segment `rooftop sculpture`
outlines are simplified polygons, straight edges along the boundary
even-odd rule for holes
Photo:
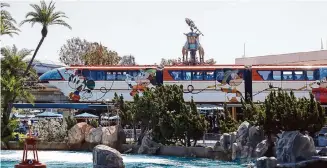
[[[182,50],[183,58],[183,62],[190,62],[192,66],[193,65],[196,65],[198,62],[196,56],[196,52],[199,51],[199,55],[200,61],[199,59],[200,64],[203,64],[204,62],[204,50],[199,41],[199,37],[200,35],[204,36],[201,31],[197,28],[192,20],[188,18],[184,19],[190,28],[191,32],[187,33],[183,33],[186,35],[187,39],[187,40]],[[188,57],[188,52],[190,52],[190,55],[191,57],[189,61]]]

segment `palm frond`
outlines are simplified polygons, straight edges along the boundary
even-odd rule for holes
[[[55,11],[55,3],[52,1],[47,5],[45,1],[44,0],[39,3],[41,4],[30,4],[30,5],[33,9],[33,11],[27,13],[25,17],[26,19],[21,22],[20,25],[20,26],[26,23],[31,23],[33,27],[34,23],[38,23],[42,25],[42,26],[55,25],[55,24],[64,26],[70,28],[68,29],[72,29],[70,25],[65,22],[61,19],[59,18],[68,18],[65,14],[64,12],[59,11]]]

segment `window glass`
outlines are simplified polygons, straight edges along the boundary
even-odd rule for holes
[[[303,71],[294,71],[294,80],[304,80],[304,75]]]
[[[271,77],[270,79],[272,72],[270,71],[258,71],[259,74],[263,80],[271,80]]]
[[[96,80],[105,80],[104,71],[97,71],[97,76]]]
[[[123,72],[117,72],[116,76],[117,74],[116,79],[122,81],[126,79],[126,75],[123,75]]]
[[[87,78],[85,79],[90,79],[90,71],[87,69],[83,70],[82,71],[83,77]]]
[[[273,71],[273,80],[281,80],[281,71]]]
[[[183,71],[183,80],[191,80],[191,72],[189,71]]]
[[[54,70],[51,70],[47,72],[40,76],[40,80],[60,80],[62,79],[57,69],[52,69]]]
[[[223,70],[216,70],[216,74],[217,78],[216,77],[217,81],[222,81],[224,78],[225,74]]]
[[[180,71],[169,71],[169,72],[171,76],[174,80],[181,80],[182,78],[182,72]]]
[[[193,71],[193,80],[203,80],[203,72],[201,71]]]
[[[214,71],[208,71],[204,73],[204,80],[215,80],[214,77]]]
[[[112,72],[108,71],[107,74],[107,80],[115,80],[116,78],[116,72]]]
[[[293,76],[292,71],[283,71],[283,80],[293,80]]]
[[[308,70],[307,73],[307,80],[315,80],[314,77],[314,71],[310,70]]]

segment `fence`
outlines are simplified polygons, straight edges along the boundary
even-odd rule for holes
[[[221,134],[213,133],[205,133],[203,137],[204,138],[200,140],[199,139],[197,143],[200,145],[210,146],[214,146],[216,142],[220,139]],[[128,143],[132,143],[134,140],[134,130],[132,129],[124,129],[126,137],[127,144]],[[136,138],[140,136],[141,131],[140,129],[136,129]]]

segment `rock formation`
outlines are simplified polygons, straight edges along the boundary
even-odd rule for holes
[[[142,141],[141,145],[138,150],[138,154],[156,154],[160,148],[161,145],[157,143],[152,140],[151,131],[148,131],[143,138]]]
[[[71,128],[68,132],[68,142],[71,146],[73,148],[77,148],[80,146],[85,142],[95,145],[96,144],[102,144],[107,145],[118,150],[120,150],[122,144],[127,142],[126,141],[126,136],[121,126],[116,126],[102,127],[94,128],[83,121],[82,123],[78,123]]]
[[[125,166],[123,162],[123,159],[120,153],[116,150],[105,145],[97,145],[93,150],[93,168],[125,168]]]
[[[241,162],[257,157],[258,157],[257,153],[255,151],[257,150],[261,152],[259,158],[260,157],[264,154],[261,154],[262,153],[264,153],[261,148],[265,148],[266,147],[262,144],[257,147],[257,146],[264,138],[262,130],[258,129],[260,128],[255,126],[250,126],[250,124],[246,121],[244,121],[238,128],[237,132],[228,133],[224,133],[220,138],[220,139],[216,144],[214,148],[214,151],[218,151],[222,149],[223,149],[226,154],[231,154],[229,160],[241,159]]]
[[[311,159],[312,156],[317,155],[317,154],[313,139],[308,135],[304,135],[302,134],[298,131],[286,131],[282,133],[281,137],[277,142],[276,149],[276,153],[278,162],[285,163],[293,163],[297,161],[308,160],[306,159]]]
[[[103,135],[102,128],[100,127],[96,128],[91,128],[88,134],[86,135],[85,136],[85,141],[89,143],[96,144],[100,144],[102,140],[102,133]]]
[[[85,138],[88,133],[92,128],[93,127],[89,125],[85,122],[80,122],[82,123],[78,123],[71,128],[68,132],[68,143],[71,144],[76,144],[83,143],[85,140]]]

